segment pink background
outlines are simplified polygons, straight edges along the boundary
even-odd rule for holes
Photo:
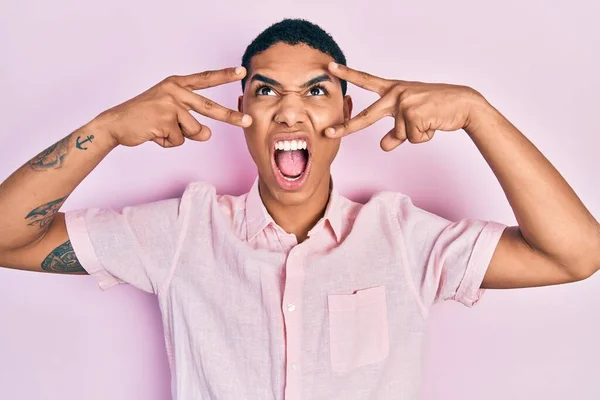
[[[414,1],[330,2],[182,1],[160,2],[107,0],[100,2],[22,0],[2,2],[0,16],[0,176],[2,180],[28,159],[104,110],[137,94],[170,74],[184,74],[239,64],[244,48],[262,29],[284,17],[305,17],[321,25],[337,39],[352,66],[385,77],[466,84],[478,89],[537,145],[569,182],[597,219],[600,215],[599,157],[600,29],[600,4],[597,0],[579,1],[575,7],[567,1],[495,1]],[[90,277],[58,276],[0,269],[0,399],[168,400],[169,375],[156,298],[125,285],[102,293]],[[434,307],[426,345],[422,387],[423,399],[600,399],[599,274],[586,281],[557,287],[489,292],[473,310],[451,302]],[[378,148],[379,139],[393,125],[390,119],[345,139],[332,171],[340,192],[355,200],[365,201],[377,190],[394,190],[408,193],[417,205],[450,219],[470,217],[515,224],[513,213],[491,170],[464,132],[438,133],[432,142],[420,145],[406,144],[387,155]],[[212,121],[214,136],[208,143],[189,142],[179,148],[166,150],[150,143],[137,148],[120,148],[110,154],[71,196],[62,210],[95,206],[116,207],[180,195],[188,181],[202,180],[214,183],[219,191],[240,194],[248,189],[256,173],[240,130]],[[215,100],[234,108],[240,89],[237,84],[206,92]],[[376,99],[375,95],[351,86],[357,112]]]

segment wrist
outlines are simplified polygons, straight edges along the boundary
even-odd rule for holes
[[[463,128],[465,132],[471,136],[477,133],[492,121],[498,117],[498,112],[480,93],[472,89],[473,93],[468,103],[468,116],[464,127]]]
[[[107,151],[114,150],[119,144],[110,128],[111,124],[109,119],[104,113],[99,115],[83,127],[84,130],[90,134],[94,135],[95,142],[103,149]]]

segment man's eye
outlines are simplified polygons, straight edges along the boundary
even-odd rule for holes
[[[262,96],[269,96],[276,95],[274,91],[270,87],[266,86],[262,86],[257,89],[256,94]]]
[[[324,88],[320,86],[315,86],[310,89],[310,93],[312,96],[327,95],[327,90]]]

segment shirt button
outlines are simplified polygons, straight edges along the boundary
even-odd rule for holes
[[[287,307],[287,308],[289,312],[293,312],[295,309],[295,305],[293,303],[289,303]]]
[[[296,363],[292,363],[291,365],[291,369],[293,370],[297,370],[297,365]]]

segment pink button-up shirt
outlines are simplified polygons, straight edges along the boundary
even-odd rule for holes
[[[480,285],[505,225],[470,219],[452,222],[415,206],[407,195],[382,191],[364,205],[350,201],[333,190],[324,217],[310,230],[308,239],[300,244],[274,222],[261,201],[257,180],[248,193],[241,196],[219,195],[209,183],[191,183],[180,198],[125,208],[122,212],[94,209],[67,212],[67,230],[76,254],[84,268],[97,279],[102,290],[124,282],[158,295],[172,380],[173,399],[254,399],[258,400],[335,399],[418,399],[422,347],[428,311],[435,302],[451,299],[472,307],[483,293]]]

